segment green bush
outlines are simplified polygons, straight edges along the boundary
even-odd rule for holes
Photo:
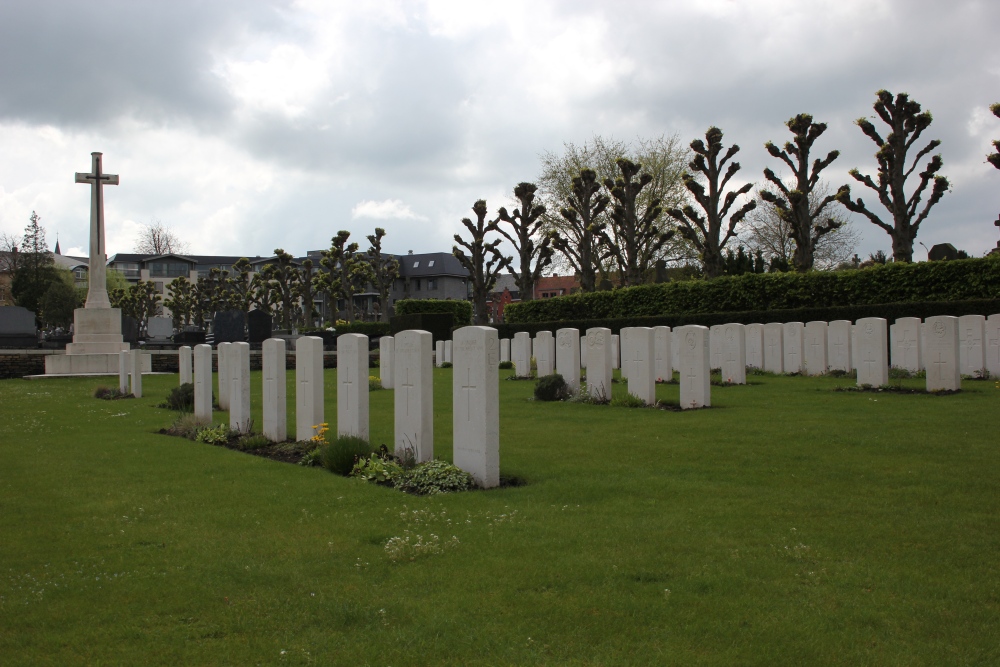
[[[248,451],[271,445],[272,443],[267,437],[262,434],[250,434],[241,435],[237,443],[240,448]]]
[[[359,459],[352,469],[350,475],[375,483],[392,483],[397,477],[403,473],[403,467],[389,456],[384,458],[374,454],[367,458]]]
[[[362,334],[367,335],[370,339],[390,334],[390,326],[388,322],[372,322],[356,321],[348,323],[342,323],[336,326],[336,335],[351,334]]]
[[[414,313],[403,315],[397,315],[390,318],[391,333],[394,335],[404,330],[424,330],[431,333],[435,342],[442,340],[451,340],[454,318],[451,312],[445,313]]]
[[[360,437],[354,436],[341,436],[321,447],[319,458],[323,467],[332,472],[344,476],[350,475],[356,462],[363,458],[369,458],[375,450],[368,441]]]
[[[459,300],[415,299],[403,299],[395,302],[394,307],[396,316],[408,315],[419,313],[423,314],[432,313],[449,313],[453,315],[454,326],[465,326],[472,323],[472,305],[469,301]]]
[[[430,495],[434,494],[469,490],[476,486],[471,475],[453,465],[441,460],[433,460],[419,464],[412,469],[403,471],[395,480],[394,485],[399,490],[419,495]]]
[[[648,404],[640,398],[630,393],[626,393],[624,396],[618,397],[611,400],[610,405],[614,407],[639,408],[648,407]]]
[[[196,417],[193,413],[187,413],[179,417],[171,426],[166,429],[166,434],[182,437],[193,440],[195,439],[199,431],[205,427],[206,423],[204,419]]]
[[[510,323],[604,320],[638,317],[800,309],[819,309],[861,305],[994,300],[1000,298],[1000,257],[992,257],[942,262],[892,263],[859,270],[828,272],[748,274],[721,277],[713,280],[686,280],[509,304],[505,309],[505,319]]]
[[[162,406],[179,412],[193,412],[194,408],[194,385],[191,383],[184,383],[172,389],[167,396],[166,401]]]
[[[217,426],[205,426],[198,430],[195,437],[196,441],[208,444],[219,445],[228,443],[232,437],[232,432],[227,424],[220,424]]]
[[[103,386],[98,386],[93,393],[93,397],[104,400],[114,400],[134,397],[130,393],[122,393],[119,388],[115,388]]]
[[[541,401],[556,401],[563,400],[569,397],[571,393],[569,387],[561,374],[551,374],[540,378],[537,383],[534,389],[534,399]]]
[[[514,365],[512,361],[501,361],[499,364],[499,369],[503,370],[512,369],[513,369]]]

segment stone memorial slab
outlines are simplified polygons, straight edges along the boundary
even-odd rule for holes
[[[434,454],[432,358],[431,352],[433,337],[431,333],[423,330],[407,330],[398,333],[395,337],[394,451],[396,456],[401,456],[409,450],[416,462],[431,461]]]
[[[611,353],[612,357],[612,369],[620,369],[620,361],[621,357],[620,350],[620,335],[613,334],[612,337]]]
[[[584,336],[584,340],[581,344],[580,355],[580,363],[581,369],[586,369],[586,355],[587,353],[585,341],[585,334]]]
[[[828,324],[824,321],[813,321],[806,323],[804,330],[804,373],[812,376],[825,374],[828,369]]]
[[[985,336],[985,317],[981,315],[966,315],[959,318],[960,362],[960,373],[964,375],[973,376],[981,373],[985,366],[984,342]]]
[[[853,369],[857,369],[859,364],[859,351],[857,333],[857,325],[852,323],[851,330],[851,361]]]
[[[829,323],[827,330],[828,364],[830,370],[838,370],[846,372],[853,370],[851,345],[852,339],[852,322],[845,320],[836,320]]]
[[[551,331],[539,331],[534,338],[534,348],[535,352],[537,376],[541,377],[555,373],[555,351],[554,338]]]
[[[510,351],[510,344],[511,342],[509,338],[500,339],[500,362],[508,362],[511,360]]]
[[[379,368],[380,379],[382,387],[386,389],[394,389],[394,354],[395,344],[393,336],[382,336],[379,340],[380,351]]]
[[[788,322],[783,324],[782,330],[783,344],[783,365],[784,373],[802,373],[804,366],[804,325],[800,322]]]
[[[764,369],[764,325],[757,323],[746,325],[745,332],[746,348],[745,357],[747,366],[759,369]]]
[[[721,348],[721,377],[723,382],[742,385],[746,384],[746,327],[738,322],[723,325],[719,335]]]
[[[784,372],[783,331],[783,325],[780,323],[769,323],[764,325],[763,334],[764,347],[763,351],[764,357],[764,370],[771,373],[780,374]]]
[[[682,409],[692,409],[710,406],[710,329],[696,324],[674,328],[674,337],[680,348],[680,404]]]
[[[628,329],[628,356],[623,359],[623,368],[627,358],[628,364],[628,392],[648,405],[655,405],[656,401],[654,368],[655,348],[655,338],[653,329],[648,327],[633,327]]]
[[[515,368],[515,375],[518,377],[531,377],[530,361],[531,353],[531,337],[529,333],[525,332],[517,332],[514,336],[511,349],[512,360]]]
[[[235,342],[230,349],[229,356],[230,397],[230,429],[237,430],[245,434],[250,432],[251,421],[250,402],[250,347],[248,342]]]
[[[654,328],[654,374],[657,381],[668,382],[672,380],[673,376],[672,353],[671,349],[672,345],[672,335],[671,328],[667,326],[658,326]]]
[[[217,363],[218,401],[219,409],[228,411],[230,407],[230,398],[229,394],[230,388],[231,376],[229,372],[229,356],[232,343],[225,342],[217,345]]]
[[[210,345],[200,344],[194,347],[194,411],[196,419],[203,422],[210,422],[212,418],[212,389],[213,385],[212,364],[212,349]]]
[[[856,332],[859,362],[857,382],[858,386],[869,385],[876,387],[888,384],[888,372],[887,343],[888,329],[886,320],[882,318],[864,318],[858,320]]]
[[[224,342],[240,342],[246,340],[246,315],[243,311],[237,310],[230,310],[217,312],[213,321],[213,328],[214,340],[217,345]]]
[[[178,350],[179,384],[184,384],[193,383],[193,363],[192,348],[189,346],[180,346]]]
[[[596,327],[587,330],[586,343],[587,355],[586,376],[588,395],[597,400],[610,400],[612,393],[612,335],[610,329],[606,328]]]
[[[119,354],[119,391],[123,394],[129,394],[129,377],[131,369],[131,351],[121,351]]]
[[[173,324],[171,318],[163,317],[150,317],[147,322],[147,342],[155,344],[158,343],[166,343],[170,342],[173,331]]]
[[[138,345],[140,325],[137,320],[129,316],[123,314],[120,318],[121,322],[120,326],[123,343],[133,346]]]
[[[297,339],[295,352],[296,370],[296,441],[307,441],[318,432],[318,426],[324,422],[324,384],[323,361],[323,338],[314,336],[304,336]]]
[[[445,341],[441,340],[435,341],[435,363],[436,367],[441,368],[445,362],[445,358],[444,345]]]
[[[927,318],[925,325],[926,379],[926,391],[955,391],[961,388],[959,333],[959,318],[948,316],[936,316]]]
[[[247,313],[247,321],[248,341],[252,344],[261,344],[272,337],[272,319],[269,313],[259,309],[255,309]]]
[[[679,371],[680,365],[680,343],[676,335],[676,328],[674,328],[672,332],[671,357],[671,368]]]
[[[479,486],[489,488],[499,486],[499,378],[498,373],[499,345],[496,330],[490,327],[470,326],[459,329],[454,333],[455,353],[453,384],[453,460],[455,465],[473,476]]]
[[[985,335],[986,345],[985,349],[986,363],[986,367],[989,372],[991,377],[996,378],[1000,377],[1000,314],[993,314],[986,319],[985,326]]]
[[[37,331],[35,323],[35,314],[25,308],[17,306],[2,306],[0,310],[0,348],[17,349],[28,349],[37,347],[38,343]]]
[[[445,363],[453,363],[453,340],[446,340],[444,347]]]
[[[286,344],[285,340],[277,338],[269,338],[262,342],[262,398],[263,418],[262,433],[273,442],[284,442],[287,437],[287,397]]]
[[[141,350],[137,349],[130,350],[130,365],[131,393],[136,398],[142,398],[142,368],[143,356]]]
[[[919,318],[906,317],[908,318],[898,318],[890,328],[891,342],[891,365],[915,373],[920,371],[923,367],[921,356],[920,334],[921,322]]]
[[[580,358],[580,334],[577,328],[562,328],[556,332],[556,372],[562,376],[572,392],[575,394],[579,392],[581,375]]]
[[[712,369],[721,369],[722,363],[722,335],[723,325],[714,325],[709,327],[710,335],[709,341],[710,351],[710,365]]]
[[[369,357],[369,338],[362,334],[344,334],[337,337],[337,435],[349,435],[369,439],[369,387],[368,383]]]
[[[628,379],[633,354],[629,346],[631,342],[632,327],[622,327],[618,335],[619,346],[618,346],[620,379],[624,380]]]

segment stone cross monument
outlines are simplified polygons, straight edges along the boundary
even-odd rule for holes
[[[85,183],[91,185],[89,276],[89,288],[85,307],[89,309],[111,308],[106,286],[106,253],[103,196],[103,185],[119,185],[119,175],[102,174],[102,153],[95,151],[92,155],[92,173],[75,173],[75,183]]]

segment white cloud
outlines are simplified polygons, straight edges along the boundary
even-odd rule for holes
[[[364,200],[355,205],[351,212],[353,219],[365,218],[378,219],[399,219],[428,220],[425,216],[414,213],[408,205],[397,199],[388,199],[382,201]]]

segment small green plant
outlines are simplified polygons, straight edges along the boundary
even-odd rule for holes
[[[315,466],[317,467],[322,465],[320,456],[321,450],[320,446],[309,451],[304,454],[298,463],[301,466],[311,467]]]
[[[380,378],[376,376],[372,375],[368,377],[369,385],[369,391],[373,391],[382,390],[383,388]]]
[[[618,397],[611,400],[610,404],[614,407],[641,408],[648,407],[648,404],[640,398],[630,393],[626,393],[624,396]]]
[[[238,446],[242,449],[248,451],[271,445],[272,443],[267,437],[262,434],[257,434],[249,433],[241,436],[237,442]]]
[[[442,542],[439,536],[432,534],[425,538],[419,534],[415,535],[405,530],[403,536],[395,536],[389,539],[384,546],[385,555],[393,562],[412,561],[421,556],[441,554],[447,549],[458,546],[460,542],[456,535],[449,540]]]
[[[159,407],[171,409],[180,412],[193,412],[194,408],[194,385],[191,383],[184,383],[172,389],[167,396],[165,403],[161,403]]]
[[[452,368],[453,366],[452,362],[443,362],[441,366],[443,368]]]
[[[475,482],[470,474],[443,460],[433,460],[418,464],[412,470],[404,470],[395,480],[394,484],[396,488],[405,492],[421,495],[431,495],[435,494],[469,490],[475,487]]]
[[[541,401],[555,401],[564,400],[570,397],[571,391],[561,374],[552,374],[543,377],[538,380],[534,390],[534,399]]]
[[[513,368],[514,366],[512,361],[501,361],[499,364],[499,369],[504,370],[514,369]]]
[[[193,413],[182,414],[169,428],[165,429],[166,434],[182,437],[192,440],[196,438],[198,432],[207,425],[204,419],[196,417]]]
[[[320,456],[321,463],[327,470],[343,476],[350,475],[356,462],[363,458],[371,457],[374,449],[368,441],[360,437],[354,436],[341,436],[321,447]]]
[[[104,400],[115,400],[129,398],[133,397],[131,393],[123,393],[117,388],[103,386],[99,386],[94,390],[93,397]]]
[[[605,391],[598,391],[595,395],[591,393],[585,383],[581,383],[581,387],[578,393],[570,399],[574,402],[595,405],[606,405],[611,402]]]
[[[219,445],[228,443],[231,438],[231,433],[228,425],[224,424],[220,424],[217,426],[205,426],[198,430],[195,437],[196,441],[208,444]]]
[[[352,468],[350,476],[355,477],[371,482],[383,484],[390,484],[403,472],[403,468],[390,457],[374,454],[367,458],[359,459]]]

